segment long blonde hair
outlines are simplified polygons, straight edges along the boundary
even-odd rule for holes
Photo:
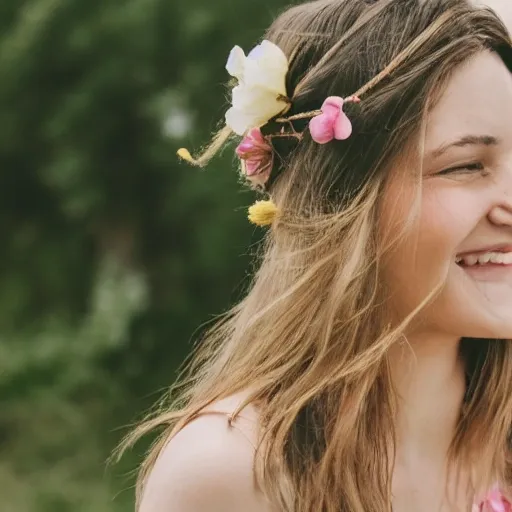
[[[464,0],[321,0],[293,7],[280,16],[265,35],[291,58],[287,86],[292,95],[292,113],[316,109],[328,95],[347,96],[363,89],[365,93],[353,116],[354,135],[343,143],[318,146],[307,137],[298,142],[276,140],[277,164],[268,190],[282,213],[264,239],[259,265],[247,295],[209,330],[178,383],[157,411],[127,437],[123,449],[157,427],[164,427],[140,469],[139,494],[163,446],[210,403],[244,390],[249,394],[234,416],[248,403],[258,403],[262,429],[255,469],[260,486],[280,511],[377,512],[391,510],[391,470],[394,458],[396,402],[388,365],[388,351],[430,296],[398,325],[390,325],[386,306],[390,291],[380,277],[381,260],[387,250],[376,230],[380,204],[387,179],[400,156],[412,166],[417,165],[423,122],[454,68],[478,52],[488,49],[498,52],[510,66],[510,41],[505,28],[491,12],[473,8]],[[512,466],[508,441],[512,420],[512,349],[507,340],[463,340],[460,347],[466,357],[468,386],[463,414],[450,451],[453,460],[479,461],[477,478],[510,482]]]

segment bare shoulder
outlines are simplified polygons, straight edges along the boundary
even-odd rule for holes
[[[238,394],[213,404],[172,438],[160,456],[147,481],[140,506],[139,512],[238,512],[242,510],[249,512],[270,512],[270,508],[264,496],[256,487],[253,469],[255,450],[258,440],[258,413],[255,407],[249,406],[241,411],[240,415],[231,423],[229,419],[230,414],[235,410],[243,397]]]

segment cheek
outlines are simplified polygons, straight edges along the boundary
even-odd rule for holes
[[[459,188],[451,187],[442,188],[426,182],[418,205],[415,209],[410,201],[401,201],[393,211],[382,212],[389,232],[405,227],[404,235],[384,259],[385,280],[390,288],[393,306],[399,313],[402,318],[418,306],[439,286],[447,280],[450,270],[456,270],[454,260],[460,246],[478,223],[480,216],[472,194]]]
[[[480,215],[472,194],[462,190],[451,190],[447,189],[435,190],[425,187],[421,204],[417,226],[413,228],[411,234],[416,236],[418,257],[422,260],[448,262],[453,260],[460,246],[479,222]]]

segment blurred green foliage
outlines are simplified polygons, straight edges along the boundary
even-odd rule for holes
[[[136,466],[144,446],[133,452],[111,471],[104,463],[126,429],[120,429],[141,415],[171,382],[203,323],[227,308],[242,291],[250,265],[250,246],[260,235],[246,223],[244,208],[254,197],[239,186],[230,150],[202,172],[179,163],[174,154],[181,144],[195,149],[206,142],[226,109],[225,60],[234,43],[250,50],[272,18],[289,1],[271,0],[4,0],[0,4],[0,226],[4,248],[0,254],[0,510],[4,512],[96,512],[133,510],[133,480],[125,475]]]

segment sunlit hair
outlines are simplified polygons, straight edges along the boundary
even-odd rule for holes
[[[387,306],[391,291],[381,277],[382,261],[417,217],[422,151],[426,117],[455,68],[479,52],[490,49],[497,52],[510,66],[510,42],[506,30],[492,12],[470,7],[465,0],[327,0],[303,4],[287,10],[271,26],[265,37],[278,45],[291,60],[287,86],[294,107],[287,115],[316,109],[328,95],[352,95],[386,68],[391,71],[377,79],[352,112],[353,134],[347,141],[320,146],[306,136],[300,142],[276,141],[275,150],[281,157],[268,191],[282,213],[266,234],[260,263],[246,297],[209,330],[168,401],[127,438],[124,448],[157,427],[165,428],[140,469],[139,493],[163,446],[210,403],[244,390],[249,396],[234,415],[250,402],[257,405],[261,417],[261,439],[254,468],[259,483],[278,510],[293,512],[379,512],[391,510],[391,480],[395,451],[396,394],[389,374],[389,348],[403,340],[406,327],[439,290],[442,283],[405,318],[393,323]],[[470,494],[496,479],[510,485],[512,465],[508,441],[512,420],[512,349],[507,340],[464,340],[460,346],[467,365],[467,395],[449,455],[454,466],[470,467],[474,472]],[[388,178],[394,171],[418,182],[417,197],[411,197],[411,220],[390,239],[384,239],[376,228]]]

